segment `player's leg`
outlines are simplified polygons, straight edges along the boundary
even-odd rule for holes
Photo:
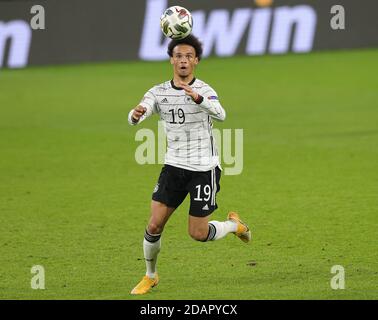
[[[198,217],[190,215],[189,216],[189,221],[188,226],[189,230],[189,234],[194,240],[201,241],[206,241],[208,237],[209,233],[209,229],[208,218],[207,216],[203,217]]]
[[[200,217],[201,216],[194,216],[193,213],[190,213],[189,218],[189,233],[191,237],[195,240],[204,242],[207,241],[217,240],[221,239],[230,233],[234,234],[238,237],[244,242],[249,242],[251,239],[251,233],[248,226],[241,220],[238,214],[234,212],[230,212],[228,215],[228,220],[224,221],[209,220],[208,216]]]
[[[191,213],[189,216],[189,233],[191,237],[195,240],[204,242],[207,241],[218,240],[224,237],[230,233],[236,233],[238,228],[238,222],[231,220],[224,221],[222,222],[213,220],[209,222],[209,216],[202,217],[194,216]]]
[[[237,213],[233,212],[229,213],[226,221],[217,221],[215,220],[209,221],[209,216],[213,211],[217,209],[216,196],[217,193],[220,189],[220,177],[221,173],[218,167],[208,172],[201,172],[194,174],[193,181],[191,181],[190,188],[191,202],[189,220],[189,233],[193,239],[200,241],[205,241],[218,240],[224,237],[229,233],[233,233],[239,237],[243,242],[249,242],[251,238],[251,234],[247,225],[243,223]]]
[[[151,215],[144,235],[143,248],[146,265],[146,274],[140,283],[132,290],[131,294],[143,294],[148,292],[152,287],[156,286],[159,280],[156,270],[156,265],[157,259],[161,246],[161,235],[164,229],[164,227],[174,210],[180,205],[187,195],[187,191],[181,188],[182,179],[182,175],[179,169],[165,165],[162,169],[156,186],[152,196],[151,209]]]
[[[155,278],[157,257],[161,247],[161,235],[163,231],[165,225],[173,212],[174,212],[175,208],[166,206],[166,204],[153,200],[151,202],[151,214],[149,222],[145,232],[143,243],[143,248],[146,265],[146,275],[151,278]]]
[[[138,284],[131,292],[131,294],[145,294],[152,288],[158,284],[159,280],[156,268],[157,259],[161,246],[161,235],[164,229],[164,227],[172,213],[174,212],[175,208],[166,206],[166,204],[153,200],[151,202],[151,215],[145,233],[143,241],[143,249],[146,268],[146,274]]]

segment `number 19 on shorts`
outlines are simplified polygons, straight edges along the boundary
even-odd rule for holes
[[[202,189],[201,187],[203,186],[199,185],[195,186],[195,187],[197,190],[197,196],[193,199],[196,201],[209,201],[209,200],[211,196],[211,189],[210,185],[205,185]],[[201,198],[201,194],[204,195],[204,198]],[[202,190],[204,192],[201,192],[201,188]]]

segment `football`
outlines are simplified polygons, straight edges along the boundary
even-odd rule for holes
[[[165,10],[160,19],[161,30],[165,36],[170,38],[176,40],[182,39],[188,36],[192,32],[193,24],[192,16],[190,12],[186,9],[182,7],[178,6],[172,6]]]

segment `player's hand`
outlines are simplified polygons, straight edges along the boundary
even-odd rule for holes
[[[198,93],[193,90],[190,86],[182,82],[181,83],[180,81],[179,86],[184,89],[185,93],[188,95],[195,101],[198,99],[199,95]]]
[[[132,117],[135,122],[138,122],[139,120],[147,110],[146,108],[139,105],[139,106],[136,107],[133,112]]]

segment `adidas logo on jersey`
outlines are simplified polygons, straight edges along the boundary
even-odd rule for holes
[[[165,98],[160,102],[163,103],[168,103],[168,102],[167,98]]]
[[[209,210],[208,204],[207,204],[201,209],[204,210]]]

